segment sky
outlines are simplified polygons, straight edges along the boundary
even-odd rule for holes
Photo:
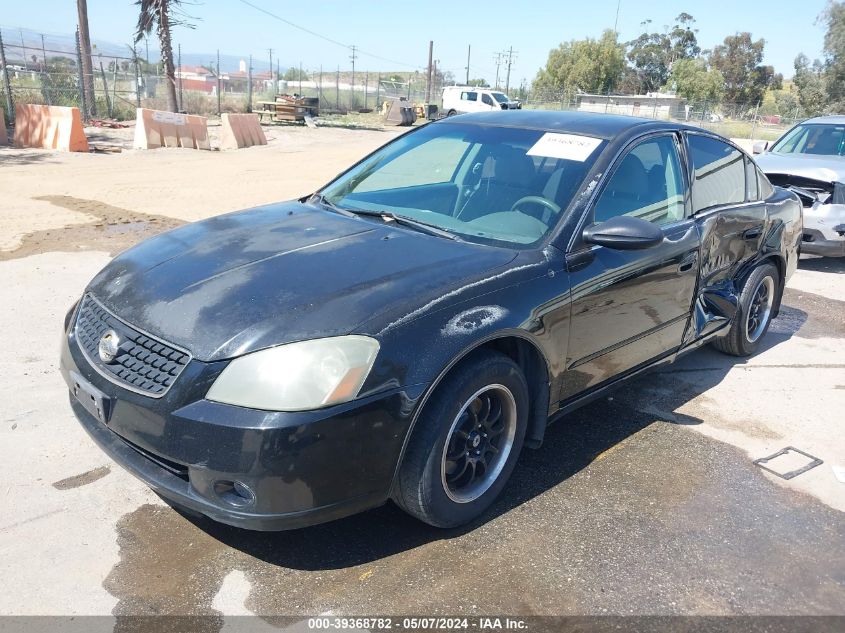
[[[765,62],[789,78],[793,73],[793,60],[800,51],[812,59],[821,56],[824,27],[816,22],[827,0],[694,0],[674,1],[595,0],[574,2],[570,0],[460,0],[429,2],[322,0],[315,2],[267,0],[189,0],[183,9],[194,17],[195,29],[175,28],[174,43],[180,43],[183,51],[213,57],[217,48],[223,54],[269,61],[269,49],[282,68],[301,64],[306,70],[351,68],[350,51],[346,46],[356,45],[360,50],[356,64],[357,71],[422,70],[427,63],[429,39],[434,41],[434,59],[439,61],[438,67],[453,72],[458,81],[466,79],[467,49],[470,45],[470,77],[495,81],[495,54],[514,49],[510,85],[530,82],[545,63],[550,50],[565,40],[599,36],[604,29],[613,28],[619,4],[618,27],[621,42],[634,39],[642,30],[641,22],[651,19],[650,30],[661,30],[683,11],[694,15],[701,48],[711,48],[733,32],[750,31],[754,39],[765,38]],[[19,27],[46,34],[72,34],[77,24],[76,0],[39,0],[35,2],[0,0],[0,26],[7,41]],[[131,0],[88,0],[89,24],[92,39],[122,44],[131,41],[138,10]],[[261,8],[331,40],[312,35],[261,12]],[[500,66],[500,81],[504,85],[506,69]]]

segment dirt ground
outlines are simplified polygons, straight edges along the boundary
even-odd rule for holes
[[[783,308],[758,355],[742,361],[703,348],[583,409],[550,428],[541,450],[525,452],[510,484],[490,514],[467,529],[443,532],[418,524],[391,505],[324,526],[277,534],[257,534],[181,516],[100,452],[74,420],[57,367],[57,341],[64,312],[110,257],[141,239],[184,222],[306,194],[399,132],[295,127],[268,127],[269,145],[231,152],[167,150],[74,154],[0,148],[0,305],[0,334],[6,354],[0,355],[0,578],[15,580],[0,591],[0,615],[183,614],[237,615],[392,614],[845,614],[845,484],[836,479],[831,466],[845,466],[845,260],[804,259],[786,291]],[[824,460],[823,464],[787,482],[763,471],[751,461],[792,445]],[[129,131],[91,130],[94,145],[128,147]]]

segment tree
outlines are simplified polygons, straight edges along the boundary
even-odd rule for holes
[[[471,79],[468,84],[469,86],[478,87],[489,87],[489,83],[485,79],[481,78],[477,78],[475,79]]]
[[[782,82],[782,76],[775,75],[772,66],[761,66],[765,42],[762,38],[753,43],[750,32],[743,32],[725,38],[724,43],[715,47],[710,56],[710,65],[721,72],[725,81],[725,100],[732,103],[755,104],[761,102],[766,89]]]
[[[827,96],[831,109],[841,112],[845,112],[845,2],[830,0],[821,18],[827,27],[827,31],[824,38],[825,74],[825,80]]]
[[[135,4],[140,7],[138,21],[136,26],[135,39],[135,44],[151,33],[154,26],[159,40],[160,52],[164,68],[168,110],[176,112],[178,108],[176,93],[176,81],[171,38],[171,28],[175,25],[181,25],[193,29],[192,25],[180,19],[174,19],[174,12],[179,12],[181,0],[136,0]]]
[[[96,101],[94,93],[94,83],[93,66],[91,54],[91,44],[90,39],[87,6],[87,0],[77,0],[79,39],[79,44],[82,62],[83,94],[87,105],[88,113],[83,113],[84,117],[88,114],[96,116]]]
[[[656,91],[667,82],[673,63],[683,59],[691,59],[697,57],[701,51],[697,43],[696,30],[692,28],[695,21],[689,13],[682,13],[675,18],[675,24],[664,32],[644,32],[636,39],[628,43],[629,49],[627,56],[633,67],[639,80],[638,92],[649,92]],[[646,29],[651,24],[651,20],[647,20],[640,24]]]
[[[798,94],[798,100],[805,115],[814,116],[824,112],[827,101],[825,86],[824,68],[820,60],[815,60],[812,65],[806,55],[802,53],[796,57],[794,64],[795,71],[793,82]]]
[[[299,81],[301,75],[302,80],[305,81],[309,80],[309,76],[306,71],[303,70],[300,75],[300,71],[299,67],[289,67],[282,75],[281,79],[291,82]]]
[[[584,92],[606,94],[615,89],[619,82],[625,66],[623,46],[618,43],[614,32],[606,29],[599,40],[589,38],[562,43],[557,48],[550,51],[546,67],[539,70],[532,87],[532,91],[556,96],[565,93]]]
[[[673,64],[668,85],[672,88],[681,96],[691,102],[708,101],[714,103],[721,101],[724,90],[724,78],[719,70],[708,68],[706,62],[700,59],[680,59]]]

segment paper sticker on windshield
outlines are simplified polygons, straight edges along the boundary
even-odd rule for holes
[[[528,151],[526,155],[556,158],[582,162],[586,160],[600,143],[602,139],[579,135],[555,133],[545,133]]]

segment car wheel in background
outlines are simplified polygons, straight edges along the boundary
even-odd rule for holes
[[[518,458],[526,430],[529,405],[528,387],[520,368],[507,356],[494,352],[484,351],[473,354],[450,372],[430,398],[417,421],[399,473],[394,499],[406,512],[435,527],[455,527],[469,522],[484,512],[504,488]]]
[[[764,263],[753,270],[746,280],[740,293],[738,310],[727,336],[715,339],[712,345],[724,353],[736,356],[749,356],[756,351],[769,328],[779,289],[779,272],[773,264]]]
[[[452,109],[450,109],[447,113],[447,117],[453,116],[457,114],[456,110]]]

